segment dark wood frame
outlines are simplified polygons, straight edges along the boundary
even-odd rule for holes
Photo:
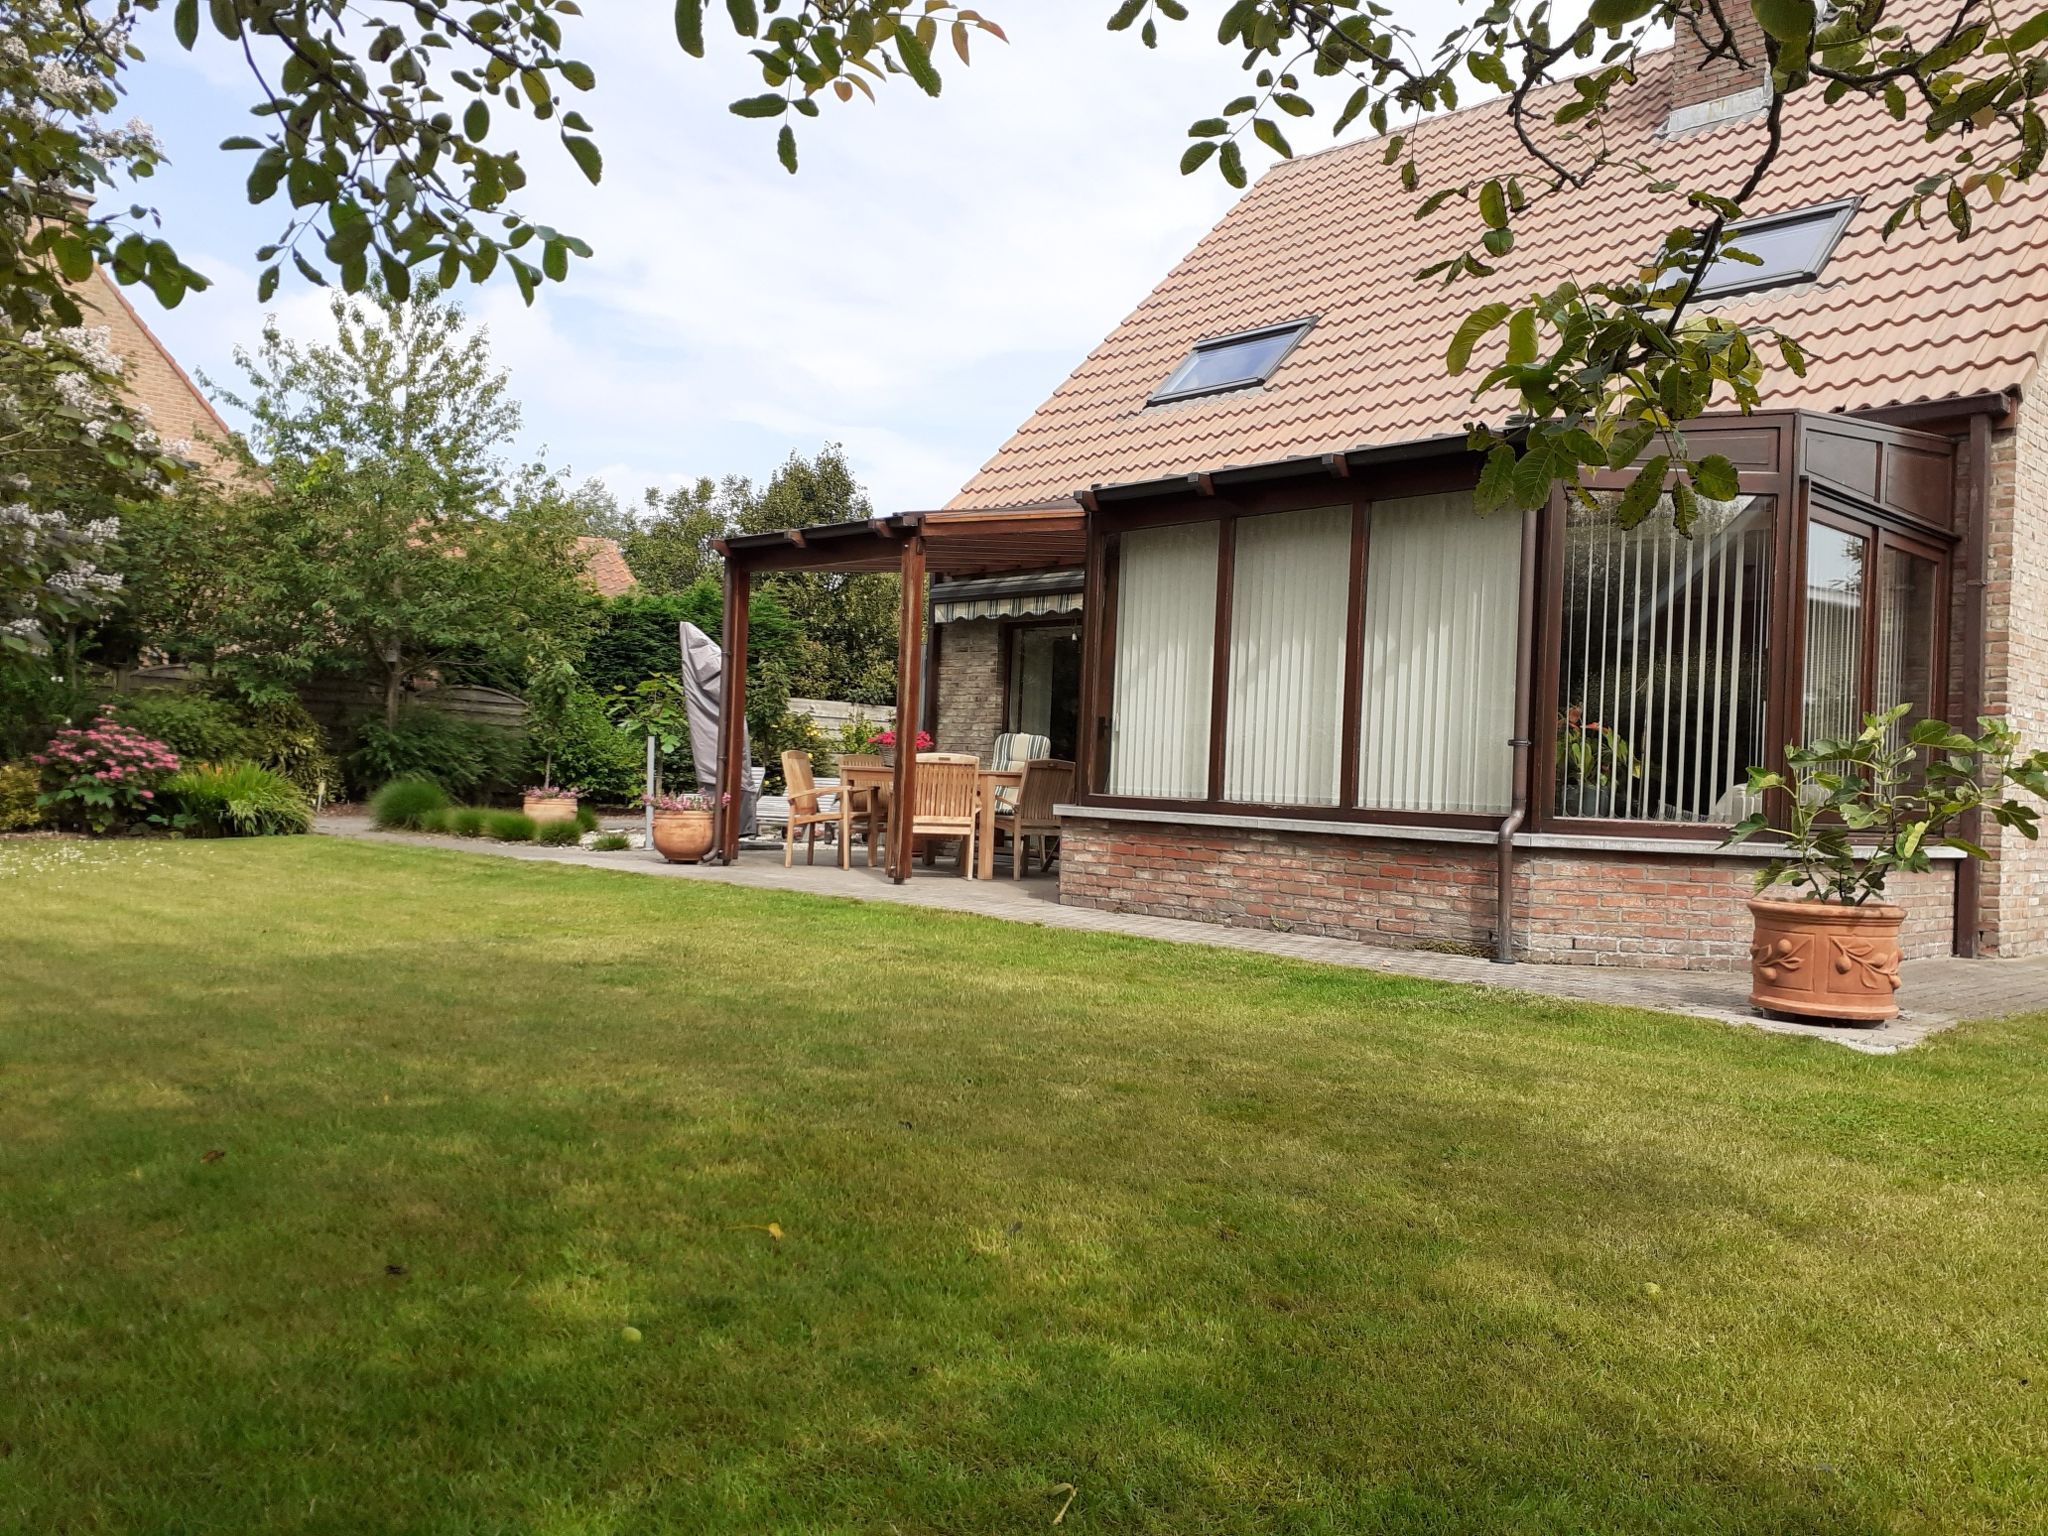
[[[1102,503],[1090,510],[1084,606],[1081,757],[1075,801],[1093,807],[1400,826],[1495,829],[1500,815],[1378,810],[1356,804],[1364,663],[1361,633],[1373,503],[1474,485],[1471,456],[1451,451],[1439,458],[1408,460],[1358,473],[1339,455],[1325,461],[1326,474],[1297,473],[1275,484],[1219,487],[1208,476],[1190,476],[1184,492]],[[1349,504],[1353,531],[1346,619],[1339,802],[1336,806],[1268,805],[1222,799],[1223,755],[1227,738],[1229,641],[1236,523],[1244,517]],[[1773,524],[1766,672],[1765,739],[1781,743],[1797,739],[1802,702],[1806,528],[1816,494],[1826,515],[1851,517],[1876,537],[1938,561],[1941,592],[1953,579],[1954,509],[1918,500],[1886,466],[1890,454],[1954,455],[1950,440],[1874,423],[1787,412],[1689,422],[1685,430],[1695,453],[1722,452],[1737,466],[1740,494],[1772,498]],[[1220,524],[1207,793],[1199,799],[1119,796],[1106,793],[1107,751],[1114,700],[1115,610],[1122,534],[1148,528],[1207,521]],[[1523,572],[1521,601],[1533,606],[1530,676],[1517,682],[1532,702],[1526,826],[1531,830],[1686,842],[1718,838],[1726,829],[1716,824],[1563,817],[1554,813],[1562,588],[1567,518],[1561,492],[1533,517],[1537,558]],[[1824,435],[1872,458],[1868,483],[1823,481],[1801,463],[1809,441]],[[1948,603],[1938,602],[1941,678],[1946,679]],[[1621,470],[1591,479],[1594,489],[1619,489],[1630,474]],[[1876,604],[1870,603],[1865,626],[1874,647]],[[1865,664],[1866,688],[1874,681],[1874,666]]]

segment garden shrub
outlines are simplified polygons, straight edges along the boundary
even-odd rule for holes
[[[60,729],[45,749],[30,760],[41,769],[45,789],[38,803],[53,821],[103,834],[145,824],[162,824],[167,818],[154,802],[159,788],[182,764],[170,747],[101,715],[88,726]]]
[[[553,743],[552,777],[555,784],[577,786],[586,797],[602,804],[628,804],[644,787],[644,747],[637,733],[619,730],[607,713],[602,700],[588,689],[579,688],[568,701],[561,727]],[[543,757],[537,749],[529,749],[529,782],[540,782]]]
[[[25,759],[42,748],[58,730],[90,720],[100,707],[100,693],[89,681],[52,674],[48,665],[0,665],[0,760]]]
[[[535,841],[547,846],[571,846],[579,844],[584,833],[575,821],[555,821],[538,825],[535,835]]]
[[[110,707],[120,723],[165,743],[185,761],[195,763],[220,763],[250,757],[249,734],[229,702],[191,688],[155,687],[117,697]]]
[[[371,798],[370,807],[374,824],[382,830],[426,830],[429,819],[449,809],[448,796],[443,788],[431,779],[417,778],[398,778],[387,784]]]
[[[34,764],[26,762],[0,764],[0,832],[23,830],[40,825],[44,815],[38,805],[42,775]]]
[[[597,837],[590,846],[593,850],[606,852],[627,850],[632,846],[630,840],[625,834],[617,832],[607,832]]]
[[[312,808],[304,792],[285,776],[248,760],[188,766],[165,783],[165,795],[193,833],[212,836],[254,836],[303,834],[311,830]]]
[[[492,811],[486,813],[485,826],[486,835],[495,840],[511,842],[532,841],[536,835],[537,825],[533,819],[518,811]]]
[[[575,816],[575,824],[580,834],[597,830],[599,823],[599,816],[596,810],[587,804],[579,804]]]
[[[431,779],[452,796],[469,797],[509,789],[521,772],[525,739],[518,732],[462,720],[421,705],[402,710],[395,728],[375,719],[363,721],[356,730],[357,745],[343,762],[348,783],[355,792],[396,779]]]
[[[456,836],[470,838],[481,837],[484,833],[488,814],[485,810],[474,807],[457,807],[447,813],[446,830]]]
[[[308,796],[338,797],[342,788],[340,772],[324,731],[299,700],[289,695],[245,707],[242,712],[249,758],[288,779]]]

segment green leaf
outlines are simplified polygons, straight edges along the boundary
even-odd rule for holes
[[[1113,31],[1126,30],[1145,10],[1147,0],[1125,0],[1108,20],[1107,29]]]
[[[1512,306],[1502,300],[1481,306],[1469,314],[1456,330],[1446,354],[1447,370],[1453,374],[1463,373],[1469,365],[1472,351],[1478,340],[1505,320]]]
[[[926,48],[910,30],[899,30],[894,39],[899,59],[914,82],[929,96],[937,97],[941,90],[941,79],[932,65]]]
[[[1782,43],[1798,43],[1811,35],[1816,15],[1814,0],[1751,0],[1751,7],[1759,23],[1770,37]]]
[[[482,141],[488,133],[490,116],[487,103],[480,98],[471,101],[464,113],[464,133],[471,142]]]
[[[602,174],[602,158],[597,146],[591,139],[572,135],[565,135],[563,141],[569,152],[590,183],[594,185],[600,182]]]
[[[1180,169],[1183,175],[1190,174],[1198,169],[1217,153],[1218,145],[1214,140],[1204,140],[1191,145],[1181,158]]]
[[[259,277],[257,295],[259,304],[266,303],[275,295],[279,284],[280,268],[274,264],[263,270]]]
[[[1652,0],[1594,0],[1587,17],[1594,26],[1602,28],[1618,28],[1636,20],[1648,13],[1652,6]]]
[[[1219,168],[1226,182],[1234,188],[1242,189],[1248,183],[1240,147],[1235,140],[1225,143],[1220,153]]]
[[[703,18],[704,0],[676,0],[674,18],[676,35],[680,46],[690,57],[703,58],[705,49],[703,30]]]
[[[174,34],[180,46],[189,51],[195,46],[198,28],[198,0],[177,0],[173,18]]]
[[[94,263],[91,247],[86,240],[74,233],[66,233],[55,240],[52,247],[60,272],[67,281],[81,284],[91,276]]]
[[[564,79],[577,89],[586,92],[592,90],[596,84],[594,72],[587,64],[572,60],[563,60],[560,66],[560,71]]]
[[[1730,460],[1720,454],[1709,454],[1698,461],[1693,470],[1694,484],[1700,493],[1716,501],[1732,501],[1740,495],[1739,477]]]
[[[791,175],[796,174],[798,167],[796,143],[792,127],[785,122],[779,130],[777,137],[777,155],[780,162]]]
[[[1656,455],[1645,463],[1625,491],[1614,509],[1614,520],[1623,530],[1636,528],[1647,518],[1657,503],[1669,464],[1668,455]]]
[[[753,38],[759,33],[759,19],[754,0],[727,0],[728,13],[735,31],[742,37]]]
[[[241,33],[241,24],[234,0],[209,0],[209,12],[217,32],[225,39],[232,41],[239,40]]]
[[[1537,314],[1534,309],[1525,307],[1515,311],[1509,320],[1509,334],[1506,362],[1520,365],[1534,362],[1538,354]]]
[[[1498,180],[1490,180],[1481,187],[1479,194],[1479,205],[1482,218],[1490,230],[1502,230],[1507,227],[1508,213],[1505,192]]]
[[[1291,158],[1292,154],[1291,148],[1278,126],[1272,120],[1261,117],[1254,120],[1253,129],[1256,136],[1269,148],[1284,158]]]
[[[1509,445],[1502,443],[1493,447],[1488,454],[1473,498],[1474,510],[1482,514],[1494,511],[1508,501],[1512,494],[1515,453]]]
[[[1191,125],[1188,131],[1191,137],[1205,137],[1210,138],[1221,137],[1227,134],[1229,130],[1228,122],[1223,117],[1213,117],[1200,120]]]
[[[746,118],[760,119],[781,116],[787,111],[787,99],[781,95],[771,93],[745,98],[731,103],[729,110],[734,114]]]

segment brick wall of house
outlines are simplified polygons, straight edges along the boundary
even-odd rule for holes
[[[996,738],[1005,728],[1000,648],[1004,627],[999,619],[951,621],[941,626],[935,747],[937,751],[971,753],[986,759]]]
[[[2030,399],[2021,409],[2016,427],[1997,433],[1993,441],[1985,597],[1986,643],[1984,706],[1987,713],[2003,716],[2031,747],[2048,746],[2048,401]],[[1995,858],[1984,870],[1980,951],[2014,958],[2048,951],[2048,846],[2006,831],[1991,844]]]
[[[1150,915],[1307,933],[1393,947],[1491,947],[1495,920],[1495,867],[1492,847],[1304,833],[1200,828],[1077,817],[1063,824],[1060,861],[1061,899],[1072,904]],[[1754,860],[1527,850],[1516,859],[1517,954],[1535,962],[1729,971],[1746,966]],[[1952,945],[1953,866],[1896,881],[1894,895],[1909,910],[1903,943],[1909,957],[1948,954]]]
[[[183,440],[189,444],[189,456],[209,473],[227,468],[227,461],[210,443],[228,436],[228,429],[184,370],[177,364],[122,293],[103,272],[97,269],[76,291],[87,325],[108,327],[112,347],[124,359],[123,384],[130,401],[148,408],[152,427],[166,444]]]
[[[1710,58],[1698,32],[1688,24],[1674,28],[1676,58],[1670,73],[1670,110],[1720,100],[1767,82],[1759,68],[1742,69],[1732,58]],[[1739,4],[1724,9],[1743,58],[1760,67],[1766,56],[1763,31],[1749,7]]]

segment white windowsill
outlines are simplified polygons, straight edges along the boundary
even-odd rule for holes
[[[1258,815],[1237,815],[1065,804],[1054,807],[1058,817],[1146,823],[1171,826],[1244,831],[1306,833],[1387,841],[1452,843],[1473,846],[1493,846],[1497,836],[1492,830],[1422,825],[1399,825]],[[1630,837],[1623,835],[1520,832],[1512,838],[1515,849],[1711,857],[1762,862],[1777,855],[1775,847],[1754,842],[1726,849],[1717,838]],[[1958,850],[1936,847],[1928,852],[1935,862],[1958,861],[1964,857]]]

